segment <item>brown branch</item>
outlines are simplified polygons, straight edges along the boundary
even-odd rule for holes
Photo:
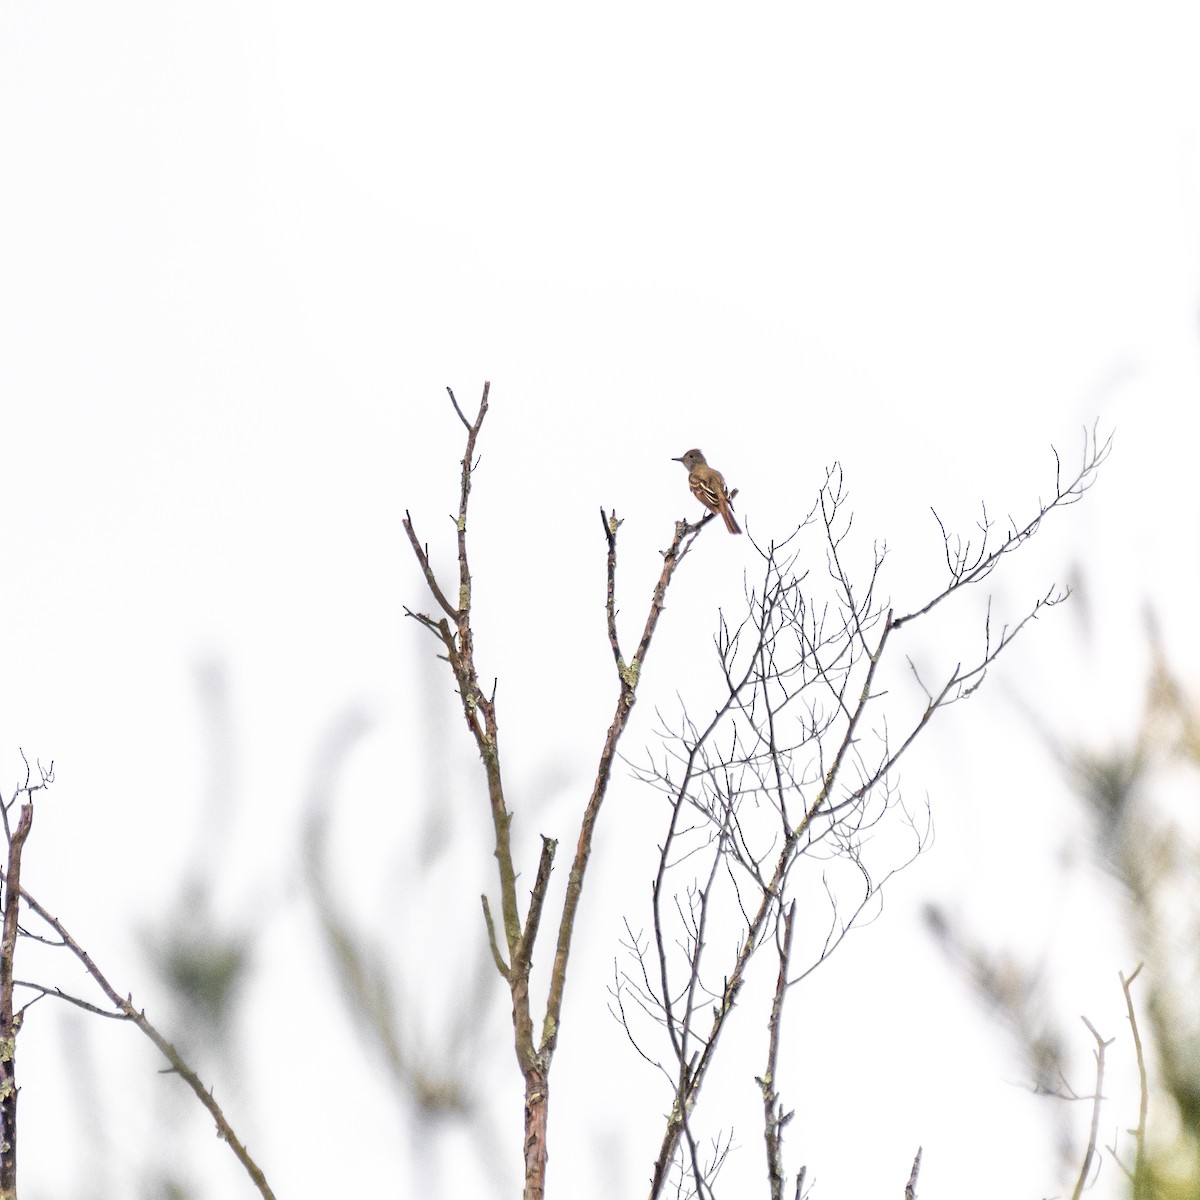
[[[491,384],[485,381],[483,404],[474,427],[466,417],[458,403],[452,389],[448,387],[446,389],[453,407],[460,420],[469,433],[481,422],[487,402],[487,395]]]
[[[1105,1041],[1086,1017],[1080,1018],[1096,1040],[1097,1048],[1095,1052],[1096,1064],[1096,1082],[1093,1100],[1093,1110],[1088,1142],[1079,1176],[1072,1195],[1072,1200],[1080,1200],[1086,1184],[1096,1152],[1100,1115],[1103,1100],[1102,1091],[1104,1073],[1105,1053],[1108,1046],[1112,1044],[1112,1039]]]
[[[1055,494],[1049,502],[1040,503],[1038,513],[1023,526],[1017,527],[1014,521],[1008,535],[998,548],[988,553],[987,544],[992,525],[985,513],[981,526],[985,538],[973,560],[969,543],[952,557],[950,551],[950,537],[935,510],[934,517],[942,531],[951,578],[950,583],[921,608],[895,619],[894,625],[898,627],[925,614],[963,587],[983,580],[994,571],[1003,556],[1017,549],[1036,533],[1045,517],[1052,511],[1078,502],[1094,484],[1100,467],[1111,452],[1113,440],[1111,433],[1101,444],[1096,423],[1089,432],[1085,427],[1082,463],[1076,475],[1064,485],[1061,475],[1061,461],[1055,451],[1056,467]]]
[[[514,968],[528,972],[531,963],[533,947],[537,937],[545,898],[548,890],[553,861],[557,847],[557,841],[543,836],[542,841],[543,845],[524,929],[514,961]]]
[[[486,694],[480,686],[474,655],[474,635],[472,627],[472,583],[467,542],[469,501],[477,440],[488,409],[490,383],[485,382],[480,406],[474,421],[468,421],[451,389],[447,388],[452,406],[468,433],[461,465],[459,509],[456,524],[459,581],[457,606],[448,605],[407,513],[403,524],[432,594],[455,625],[453,634],[446,620],[438,622],[422,614],[408,613],[440,636],[458,687],[463,713],[483,761],[494,834],[501,903],[500,912],[509,965],[505,964],[488,901],[483,899],[484,916],[494,962],[510,987],[516,1057],[526,1083],[525,1196],[532,1200],[543,1195],[547,1119],[546,1062],[535,1049],[529,998],[529,978],[534,942],[549,881],[555,842],[545,840],[527,922],[523,929],[516,894],[516,869],[513,861],[510,832],[512,815],[507,808],[501,772],[494,693]]]
[[[619,674],[624,674],[626,667],[621,654],[616,624],[615,589],[616,563],[616,537],[620,524],[615,511],[608,518],[601,507],[601,515],[608,547],[607,566],[606,616],[609,639]]]
[[[489,384],[485,384],[481,405],[473,423],[467,420],[449,388],[451,403],[468,433],[463,459],[457,528],[459,578],[458,604],[450,605],[436,580],[427,553],[415,532],[408,512],[403,524],[430,590],[454,626],[408,610],[408,614],[439,636],[457,683],[465,717],[484,762],[494,827],[501,888],[501,916],[510,966],[506,966],[486,898],[484,916],[494,961],[510,986],[516,1055],[526,1083],[525,1132],[525,1198],[539,1200],[544,1191],[549,1068],[557,1045],[569,955],[596,823],[606,794],[617,749],[635,700],[639,676],[665,603],[665,592],[681,559],[693,543],[699,527],[677,521],[673,540],[667,551],[636,653],[627,663],[621,653],[616,628],[615,579],[618,517],[601,513],[608,549],[606,611],[609,639],[618,671],[619,687],[615,711],[602,748],[593,787],[581,819],[576,851],[568,875],[540,1038],[535,1046],[530,1012],[529,981],[533,952],[548,889],[556,842],[546,838],[525,921],[520,920],[510,836],[511,813],[507,809],[502,786],[494,695],[486,696],[478,684],[471,618],[471,581],[467,544],[467,513],[477,438],[487,411]]]
[[[106,1009],[65,992],[59,987],[49,987],[30,981],[14,979],[14,986],[28,989],[40,993],[20,1009],[22,1013],[35,1002],[45,996],[60,999],[87,1012],[109,1019],[120,1021],[128,1020],[125,1014]]]
[[[916,1188],[922,1155],[922,1149],[920,1146],[915,1155],[909,1179],[905,1188],[905,1200],[916,1200]]]
[[[820,809],[831,804],[830,798],[834,784],[840,774],[842,766],[855,741],[854,734],[871,698],[871,690],[879,663],[891,632],[897,625],[889,611],[883,630],[874,652],[870,656],[870,663],[856,704],[832,764],[827,772],[821,789],[794,832],[795,839],[802,836]],[[937,707],[931,705],[921,725]]]
[[[575,857],[570,870],[561,918],[542,1034],[541,1048],[543,1055],[552,1055],[557,1043],[562,1002],[575,919],[579,904],[596,822],[605,797],[617,748],[636,698],[636,688],[642,666],[660,617],[665,606],[665,594],[682,555],[681,546],[689,528],[685,522],[676,522],[674,538],[664,556],[663,567],[653,593],[651,604],[635,656],[620,674],[620,689],[613,718],[603,746],[592,791],[582,819]],[[616,555],[611,543],[615,534],[610,535],[610,557]]]
[[[403,525],[428,586],[435,599],[450,620],[457,621],[460,615],[458,610],[447,600],[438,583],[429,558],[427,545],[420,542],[415,533],[410,512],[406,510]],[[438,629],[432,619],[413,613],[407,613],[434,629]]]
[[[524,1153],[525,1173],[524,1200],[543,1200],[545,1188],[545,1171],[548,1154],[547,1132],[549,1112],[548,1085],[548,1071],[535,1064],[525,1072],[525,1130]]]
[[[33,817],[32,801],[22,804],[17,828],[10,833],[3,917],[3,937],[0,946],[0,1199],[16,1200],[17,1112],[18,1089],[16,1085],[15,1056],[18,1023],[14,1021],[13,1002],[14,963],[18,930],[21,860],[23,848],[31,829]]]
[[[262,1171],[238,1138],[215,1100],[211,1089],[205,1089],[200,1079],[182,1058],[172,1044],[164,1038],[141,1010],[135,1009],[130,998],[119,995],[88,954],[73,938],[58,919],[53,916],[22,887],[19,894],[31,909],[56,931],[64,944],[79,960],[122,1016],[136,1025],[168,1061],[172,1070],[184,1080],[207,1110],[215,1122],[218,1136],[227,1143],[264,1199],[274,1200],[274,1195]]]
[[[468,433],[464,456],[461,462],[461,475],[459,517],[456,523],[460,574],[460,586],[459,609],[466,611],[470,609],[470,588],[471,580],[468,565],[466,536],[467,532],[467,510],[475,459],[475,445],[488,410],[490,382],[485,380],[480,406],[474,423],[469,424],[461,410],[451,389],[446,388],[452,403]]]
[[[999,545],[985,520],[984,550],[969,549],[951,562],[951,585],[905,616],[880,598],[880,572],[886,551],[877,544],[866,588],[853,586],[845,542],[852,526],[839,511],[844,498],[839,471],[832,471],[809,519],[824,523],[826,567],[834,589],[834,603],[814,606],[791,569],[775,566],[775,546],[762,550],[769,563],[761,599],[749,594],[751,615],[733,631],[722,620],[716,641],[730,695],[738,702],[718,716],[729,747],[712,745],[718,721],[701,730],[685,713],[676,759],[684,773],[652,767],[650,775],[673,800],[653,897],[660,981],[644,991],[670,1041],[679,1076],[649,1191],[659,1197],[682,1155],[695,1157],[691,1125],[695,1106],[746,976],[750,959],[789,910],[789,871],[819,843],[858,868],[866,882],[866,896],[845,920],[831,894],[835,918],[818,963],[837,945],[879,888],[860,853],[871,829],[897,801],[891,773],[936,712],[973,693],[991,663],[1029,622],[1060,598],[1051,590],[1012,626],[994,627],[989,609],[983,649],[974,661],[960,662],[925,696],[927,703],[892,737],[886,717],[868,723],[882,697],[882,661],[896,629],[927,613],[953,591],[983,579],[1011,552],[1031,538],[1050,509],[1076,502],[1090,486],[1110,444],[1099,445],[1092,434],[1079,473],[1068,481],[1059,470],[1053,499]],[[693,1027],[704,1017],[696,1004],[708,894],[701,869],[677,912],[684,925],[684,944],[668,942],[659,916],[664,872],[696,853],[695,838],[709,838],[730,861],[730,882],[745,925],[733,959],[703,985],[712,997],[712,1016],[702,1034]],[[770,1068],[762,1087],[772,1200],[781,1200],[784,1172],[772,1145],[772,1121],[782,1117]],[[750,839],[751,813],[768,800],[783,822],[757,848]],[[798,735],[782,744],[776,714],[789,705],[798,710]],[[675,952],[682,951],[692,977],[672,988],[667,969]],[[736,660],[744,653],[757,664],[758,674],[743,697]],[[701,823],[688,827],[680,815],[685,810],[701,814]],[[793,638],[798,652],[779,659],[777,643],[790,647]],[[915,1194],[921,1152],[917,1152],[909,1192]],[[805,807],[789,812],[788,793],[799,798]],[[877,753],[863,750],[869,736],[881,744]],[[759,896],[742,891],[742,871]]]
[[[510,968],[504,959],[496,938],[496,930],[489,902],[485,893],[481,897],[482,908],[488,936],[489,946],[496,966],[500,974],[506,981],[510,981]]]

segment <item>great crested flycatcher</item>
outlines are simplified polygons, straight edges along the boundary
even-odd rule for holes
[[[693,495],[709,510],[721,515],[729,532],[733,534],[743,533],[733,514],[727,486],[721,473],[707,464],[703,453],[698,449],[690,449],[683,456],[672,459],[682,463],[689,471],[688,482]]]

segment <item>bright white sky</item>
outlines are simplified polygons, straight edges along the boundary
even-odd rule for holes
[[[1064,883],[1056,864],[1082,836],[1053,764],[1019,707],[1029,703],[1059,736],[1104,744],[1138,712],[1144,604],[1154,603],[1183,669],[1200,672],[1194,632],[1200,230],[1200,22],[1190,4],[604,5],[585,16],[570,6],[53,2],[0,9],[0,762],[7,795],[25,751],[56,760],[59,782],[39,807],[24,880],[152,1013],[155,995],[136,945],[200,855],[230,923],[259,912],[258,974],[243,1021],[240,1077],[208,1072],[283,1198],[406,1184],[411,1152],[428,1195],[470,1195],[479,1181],[466,1143],[415,1133],[345,1030],[299,883],[297,820],[322,736],[350,704],[373,718],[333,810],[346,902],[399,960],[412,1022],[430,1029],[481,933],[476,900],[491,860],[475,853],[479,777],[444,674],[401,607],[426,603],[399,525],[407,507],[432,545],[448,548],[461,431],[444,398],[447,383],[472,411],[487,377],[493,400],[475,492],[480,658],[497,675],[522,853],[545,831],[569,846],[614,695],[602,620],[601,504],[622,514],[622,608],[633,635],[675,518],[694,512],[674,455],[699,444],[739,489],[745,524],[759,537],[783,536],[809,508],[828,462],[844,464],[863,536],[892,546],[898,603],[924,585],[938,549],[930,504],[966,530],[979,504],[1023,514],[1050,485],[1051,443],[1074,462],[1085,423],[1117,428],[1117,450],[1092,498],[1060,520],[996,588],[1014,610],[1081,566],[1094,637],[1062,609],[1038,627],[907,768],[912,796],[931,794],[939,838],[874,924],[798,993],[783,1087],[798,1110],[789,1145],[828,1198],[901,1194],[914,1148],[925,1145],[921,1197],[1043,1195],[1063,1187],[1050,1159],[1046,1102],[1029,1099],[1005,1044],[920,931],[917,912],[928,897],[956,905],[988,934],[1048,963],[1068,1022],[1085,1010],[1109,1036],[1123,1034],[1115,972],[1135,965],[1091,887]],[[648,794],[619,774],[598,848],[581,967],[557,1064],[550,1184],[555,1195],[642,1195],[665,1101],[606,1013],[604,989],[625,916],[645,925],[646,863],[660,833]],[[709,534],[679,580],[625,752],[651,743],[653,707],[705,672],[716,605],[735,603],[753,547]],[[92,1167],[62,1154],[67,1022],[43,1003],[21,1049],[24,1187],[62,1195]],[[98,1061],[124,1064],[92,1117],[114,1145],[110,1181],[128,1186],[167,1087],[129,1029],[103,1030]],[[230,689],[232,811],[214,810],[196,664],[221,663]],[[479,1078],[497,1094],[506,1188],[515,1185],[517,1091],[501,997],[487,1019],[498,1050]],[[418,873],[417,813],[436,790],[472,850]],[[184,1103],[189,1161],[224,1195],[248,1194]],[[760,1177],[761,1150],[752,1107],[727,1184]],[[312,1114],[333,1096],[335,1112],[316,1137]]]

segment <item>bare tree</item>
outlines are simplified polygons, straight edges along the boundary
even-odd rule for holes
[[[745,614],[734,623],[721,616],[715,643],[723,694],[712,715],[698,720],[686,708],[667,735],[664,752],[640,771],[669,801],[653,893],[652,935],[628,934],[632,966],[617,973],[613,1000],[636,1046],[666,1079],[673,1095],[649,1194],[661,1196],[674,1170],[676,1190],[706,1196],[729,1149],[729,1138],[700,1139],[694,1126],[695,1109],[755,954],[770,941],[777,946],[778,981],[768,1018],[767,1067],[760,1081],[771,1195],[784,1194],[783,1129],[787,1122],[777,1087],[779,1033],[789,990],[829,956],[855,924],[877,910],[883,884],[922,851],[930,819],[904,805],[895,780],[897,763],[936,714],[974,692],[999,654],[1027,624],[1066,596],[1053,587],[1009,622],[984,615],[981,644],[939,679],[923,680],[903,646],[951,598],[983,582],[1036,532],[1047,515],[1082,498],[1111,447],[1092,432],[1076,472],[1056,471],[1054,492],[1026,522],[995,525],[984,512],[975,541],[956,538],[939,522],[947,572],[944,583],[919,604],[897,610],[883,595],[884,548],[876,545],[864,582],[857,582],[848,561],[851,525],[841,467],[831,468],[809,517],[785,541],[760,546],[759,581],[747,589]],[[614,711],[580,823],[555,937],[553,964],[537,1030],[529,972],[545,911],[558,840],[545,837],[527,904],[522,908],[510,835],[495,689],[482,686],[475,654],[468,520],[477,442],[489,406],[487,383],[477,415],[469,420],[450,391],[450,401],[466,432],[456,529],[458,577],[453,588],[439,580],[408,512],[403,524],[437,609],[404,611],[434,635],[453,674],[466,723],[483,763],[498,873],[499,921],[486,894],[481,902],[493,961],[511,994],[515,1052],[525,1083],[524,1196],[536,1200],[544,1195],[551,1077],[578,908],[598,819],[669,586],[712,514],[694,525],[677,521],[635,650],[624,653],[616,629],[617,515],[600,512],[607,546],[607,628],[615,666]],[[717,908],[741,922],[735,952],[722,958],[707,939]],[[629,997],[666,1035],[661,1052],[644,1047],[625,1006]],[[823,894],[829,917],[821,929],[793,927],[794,903]],[[889,699],[899,665],[915,682],[919,702],[907,709]],[[811,582],[804,563],[823,560],[827,572],[820,588]],[[805,539],[815,533],[822,550],[810,556]]]
[[[521,915],[510,836],[511,815],[504,793],[495,691],[487,692],[479,681],[472,624],[472,582],[468,549],[468,509],[477,440],[487,412],[490,384],[485,384],[476,419],[468,421],[449,388],[450,400],[468,435],[461,465],[460,503],[457,524],[458,583],[453,604],[435,575],[426,546],[418,539],[411,516],[406,512],[404,527],[440,614],[436,617],[406,608],[406,613],[432,632],[441,644],[457,685],[464,717],[483,761],[494,836],[500,898],[499,929],[486,893],[480,898],[494,964],[511,992],[515,1049],[525,1084],[524,1186],[525,1200],[537,1200],[544,1195],[550,1071],[559,1036],[563,997],[577,913],[591,851],[594,831],[607,791],[618,746],[634,703],[638,681],[675,571],[699,531],[713,518],[711,513],[696,525],[678,522],[657,583],[637,647],[627,659],[621,648],[616,627],[617,514],[600,513],[608,548],[607,587],[608,632],[617,678],[614,714],[602,747],[591,793],[584,808],[558,925],[551,977],[538,1033],[530,997],[530,972],[557,846],[557,840],[545,837],[527,910]]]
[[[856,924],[878,913],[885,883],[923,850],[931,833],[930,811],[906,806],[896,781],[898,763],[936,714],[973,694],[998,656],[1030,622],[1066,597],[1054,586],[1012,620],[997,622],[988,599],[979,645],[937,679],[923,679],[909,651],[943,604],[984,580],[1035,534],[1048,513],[1078,501],[1091,486],[1111,444],[1087,436],[1079,469],[1065,475],[1057,454],[1054,491],[1025,522],[995,526],[984,513],[975,542],[955,538],[938,519],[947,576],[931,597],[899,610],[884,595],[886,548],[876,543],[865,578],[857,582],[849,566],[852,522],[841,467],[830,468],[814,508],[784,543],[759,546],[760,578],[747,589],[745,611],[735,625],[722,614],[714,642],[722,693],[711,714],[698,721],[686,707],[663,733],[663,750],[639,770],[643,779],[664,794],[668,807],[653,895],[652,934],[643,938],[627,925],[630,966],[618,968],[612,991],[618,1012],[638,1050],[669,1082],[673,1096],[650,1186],[650,1197],[662,1195],[674,1170],[676,1190],[709,1196],[714,1164],[693,1128],[693,1114],[757,952],[772,942],[778,947],[779,979],[769,1012],[767,1066],[759,1081],[763,1094],[767,1172],[773,1198],[783,1194],[782,1130],[788,1118],[778,1098],[778,1044],[787,992],[827,959]],[[665,1050],[651,1050],[630,1018],[627,998],[665,1034]],[[715,922],[727,934],[731,920],[737,929],[734,953],[708,935]],[[915,686],[915,706],[901,694],[905,673]],[[792,918],[799,899],[807,921],[798,932]],[[826,922],[814,921],[818,901],[825,905]],[[824,563],[815,579],[809,563]]]
[[[767,1186],[771,1200],[804,1196],[805,1166],[788,1171],[783,1138],[791,1116],[781,1095],[781,1046],[791,991],[834,952],[853,928],[878,913],[887,880],[919,856],[931,833],[929,807],[906,805],[897,783],[897,765],[937,713],[970,696],[1013,637],[1066,594],[1053,587],[1008,621],[994,620],[989,599],[978,644],[941,675],[925,678],[915,665],[920,633],[952,598],[982,583],[1036,532],[1047,515],[1082,498],[1110,450],[1091,431],[1077,471],[1056,470],[1053,494],[1024,522],[996,526],[984,515],[974,540],[958,540],[938,519],[947,577],[919,602],[897,607],[885,594],[886,548],[873,545],[861,580],[853,565],[852,523],[841,466],[829,469],[812,510],[785,540],[754,545],[760,562],[737,619],[719,613],[713,653],[718,700],[703,717],[694,701],[664,728],[662,747],[634,772],[665,798],[647,935],[626,921],[628,965],[616,970],[612,1003],[632,1042],[665,1082],[670,1101],[649,1192],[709,1197],[733,1145],[732,1132],[703,1130],[697,1110],[760,949],[775,946],[759,1085]],[[581,803],[565,891],[557,912],[548,903],[558,840],[545,835],[527,901],[518,892],[495,691],[482,686],[476,658],[468,519],[478,439],[489,407],[486,383],[478,412],[469,420],[450,391],[450,403],[466,431],[456,528],[457,579],[452,587],[439,580],[408,512],[403,523],[436,609],[404,611],[435,637],[456,684],[462,715],[482,761],[497,873],[495,906],[485,890],[480,900],[490,959],[511,993],[514,1049],[524,1082],[524,1196],[540,1200],[545,1191],[551,1079],[579,908],[598,821],[672,580],[715,514],[676,522],[636,645],[623,647],[617,629],[618,514],[600,510],[607,561],[605,607],[614,670],[613,712],[586,801]],[[140,1029],[200,1101],[261,1196],[273,1195],[266,1178],[195,1071],[127,995],[122,996],[58,918],[20,886],[21,851],[32,827],[34,794],[53,781],[52,766],[36,782],[27,764],[26,781],[0,809],[8,846],[0,950],[0,1198],[16,1197],[16,1036],[30,1004],[49,996]],[[401,1088],[419,1095],[424,1109],[474,1116],[467,1086],[427,1073],[401,1038],[381,960],[333,903],[320,801],[330,780],[316,783],[305,837],[307,872],[327,942],[338,949],[345,992]],[[98,991],[97,1001],[13,975],[21,935],[59,947],[83,965]],[[531,966],[540,937],[553,943],[552,963],[544,996],[531,994]],[[330,741],[329,768],[361,729],[361,718],[351,716]],[[917,1149],[904,1193],[914,1198],[922,1153]],[[34,993],[23,1009],[13,1007],[17,987]],[[1095,1127],[1081,1183],[1095,1154]],[[19,922],[21,906],[42,923]]]

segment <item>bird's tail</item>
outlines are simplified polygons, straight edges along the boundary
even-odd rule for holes
[[[728,499],[724,499],[721,505],[720,511],[728,530],[730,534],[740,534],[743,532],[735,518],[730,504]]]

